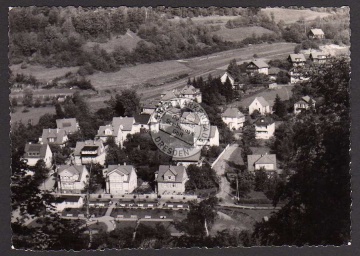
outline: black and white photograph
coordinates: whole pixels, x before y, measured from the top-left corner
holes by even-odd
[[[118,249],[227,248],[291,246],[350,246],[352,239],[351,223],[350,88],[350,7],[195,7],[143,6],[136,7],[24,6],[8,8],[8,41],[11,160],[10,173],[11,206],[3,208],[11,210],[12,249],[35,251],[72,251]]]

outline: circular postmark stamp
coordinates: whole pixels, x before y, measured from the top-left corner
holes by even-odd
[[[185,98],[173,98],[173,99],[162,101],[151,116],[150,133],[152,139],[159,149],[166,154],[178,158],[187,158],[200,152],[203,146],[207,145],[208,141],[209,141],[211,128],[209,119],[205,111],[200,104],[193,100]]]

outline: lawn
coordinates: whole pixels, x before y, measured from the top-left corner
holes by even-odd
[[[43,66],[39,65],[33,65],[27,64],[27,68],[25,69],[21,69],[21,64],[16,64],[18,65],[13,65],[9,67],[11,71],[15,74],[20,74],[31,75],[38,79],[41,82],[45,83],[55,78],[64,76],[65,74],[69,72],[76,73],[78,69],[78,67],[65,67],[61,68],[55,67],[47,68]]]
[[[220,30],[212,33],[215,35],[217,35],[227,41],[238,42],[244,40],[244,39],[252,36],[253,35],[260,36],[264,34],[270,34],[274,33],[274,32],[265,28],[256,26],[248,27],[241,27],[237,28],[229,29],[223,26],[222,26]]]
[[[262,12],[267,14],[270,18],[271,13],[275,14],[274,15],[275,21],[278,22],[282,19],[286,24],[293,23],[297,21],[301,18],[305,18],[307,21],[316,19],[318,17],[322,18],[331,15],[330,13],[320,12],[313,11],[308,9],[303,10],[299,10],[280,8],[277,7],[273,8],[268,8],[262,9]]]
[[[87,211],[86,208],[65,208],[62,212],[62,216],[67,216],[67,214],[72,214],[73,216],[71,217],[78,217],[79,214],[84,214],[85,216]],[[102,207],[96,208],[90,207],[89,210],[90,215],[95,215],[95,217],[100,217],[105,215],[107,208],[108,207]]]
[[[167,80],[175,77],[182,74],[185,74],[191,71],[191,70],[183,64],[176,61],[164,61],[148,64],[140,64],[136,66],[123,68],[119,71],[111,73],[107,73],[99,72],[89,76],[86,78],[90,79],[95,88],[99,90],[113,88],[117,89],[130,87],[135,85],[139,85],[147,83],[157,83],[159,79]]]
[[[111,216],[116,218],[118,214],[119,215],[123,215],[125,219],[126,218],[131,218],[131,215],[136,215],[137,218],[145,218],[145,215],[151,216],[151,218],[160,218],[160,216],[166,216],[167,219],[182,219],[186,217],[187,211],[183,210],[173,210],[153,209],[130,209],[118,208],[114,208],[111,214]]]
[[[89,49],[98,44],[100,48],[105,50],[108,52],[113,52],[116,47],[121,46],[125,48],[130,51],[134,49],[139,41],[143,39],[139,38],[136,34],[131,31],[129,29],[125,35],[114,36],[109,40],[106,43],[88,42],[84,45],[85,49]]]
[[[53,106],[48,106],[46,107],[32,108],[28,108],[29,112],[23,112],[24,107],[17,107],[15,113],[11,113],[11,125],[15,124],[17,122],[21,122],[25,124],[29,122],[31,122],[35,126],[38,122],[40,117],[45,114],[56,114],[55,107]]]
[[[107,225],[105,223],[101,222],[97,222],[97,223],[92,224],[88,227],[93,231],[96,230],[96,231],[101,232],[106,232],[107,230]]]

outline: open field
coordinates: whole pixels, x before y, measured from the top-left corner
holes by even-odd
[[[235,19],[241,16],[224,16],[215,15],[211,16],[206,16],[194,17],[190,19],[195,23],[200,24],[207,24],[211,25],[224,24],[229,20]],[[177,22],[181,21],[185,21],[188,19],[186,18],[175,17],[174,19],[169,19],[169,21],[173,21]]]
[[[130,30],[124,35],[114,36],[109,40],[105,43],[89,42],[86,43],[84,47],[87,49],[91,48],[96,45],[99,45],[100,48],[105,50],[108,52],[113,52],[116,47],[121,46],[130,51],[134,49],[139,41],[142,39]]]
[[[323,18],[328,16],[331,15],[330,13],[320,12],[313,11],[308,9],[304,10],[298,10],[281,8],[275,7],[277,8],[268,8],[262,9],[262,12],[266,13],[270,18],[271,13],[275,14],[274,15],[275,21],[278,22],[282,19],[286,24],[293,23],[297,21],[301,18],[303,18],[308,21],[316,19],[318,17]]]
[[[38,122],[40,117],[45,114],[54,114],[56,113],[55,108],[54,106],[48,106],[46,107],[32,108],[28,108],[29,112],[22,112],[24,108],[22,107],[17,107],[15,113],[11,113],[11,125],[15,124],[17,122],[21,122],[25,124],[29,122],[31,122],[35,126]]]
[[[38,79],[41,82],[45,83],[55,78],[63,76],[67,73],[69,72],[76,73],[78,69],[78,67],[67,67],[59,68],[55,67],[47,68],[43,66],[39,65],[30,65],[28,64],[26,69],[21,69],[21,64],[16,64],[18,65],[14,65],[10,66],[10,70],[15,74],[19,73],[20,74],[31,75]]]
[[[292,91],[293,86],[285,86],[279,89],[268,89],[258,94],[253,95],[250,97],[243,99],[236,104],[239,106],[243,106],[241,107],[247,108],[256,97],[261,96],[266,100],[269,102],[270,106],[273,106],[275,98],[277,93],[281,99],[282,100],[288,100],[292,95]]]
[[[223,40],[235,42],[239,42],[253,35],[260,36],[264,34],[270,34],[274,33],[274,32],[265,28],[256,26],[248,27],[241,27],[237,28],[229,29],[224,26],[222,26],[220,30],[212,33],[216,35],[220,36]]]

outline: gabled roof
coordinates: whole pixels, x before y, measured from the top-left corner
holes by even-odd
[[[258,101],[263,107],[267,106],[271,106],[270,105],[261,95],[260,97],[256,97],[252,102],[250,105],[256,100],[258,100]]]
[[[86,171],[86,166],[84,165],[61,165],[59,166],[58,167],[58,175],[62,176],[62,174],[66,171],[67,171],[73,175],[78,175],[78,181],[81,180],[81,177],[84,171],[85,169]]]
[[[314,28],[316,29],[311,29],[310,32],[314,35],[324,35],[324,33],[322,29]]]
[[[178,166],[164,165],[160,165],[159,167],[157,179],[156,178],[157,182],[165,183],[163,182],[175,182],[182,183],[186,170],[184,166]],[[175,181],[168,181],[164,180],[164,174],[170,170],[175,176]]]
[[[66,135],[66,133],[64,129],[58,129],[60,128],[53,129],[47,128],[49,129],[43,129],[42,137],[42,141],[43,143],[47,143],[48,142],[48,138],[53,138],[56,140],[52,143],[57,144],[64,144],[63,139]]]
[[[302,62],[305,62],[306,60],[305,56],[303,55],[305,54],[290,54],[289,57],[292,63],[293,62],[300,62],[298,61]]]
[[[195,88],[195,87],[191,85],[186,85],[180,92],[181,94],[188,95],[192,95],[197,94],[201,91],[200,90]]]
[[[117,134],[112,125],[107,125],[103,126],[100,126],[98,130],[98,132],[96,136],[116,136]],[[111,134],[109,135],[108,135],[104,132],[107,130],[109,129],[111,130]],[[119,129],[118,130],[119,132]]]
[[[64,119],[58,119],[56,120],[57,128],[64,129],[66,133],[72,133],[77,131],[78,129],[78,125],[76,119],[77,118],[68,118]]]
[[[23,157],[26,158],[43,158],[46,156],[46,152],[48,145],[49,144],[35,144],[27,143],[25,146],[25,152]],[[35,154],[37,155],[32,155]]]
[[[265,116],[267,117],[259,117],[254,123],[254,125],[259,126],[267,126],[274,123],[275,122],[271,117]]]
[[[262,60],[255,60],[251,61],[248,65],[249,66],[250,64],[254,64],[257,68],[269,68],[269,65],[267,63]]]
[[[241,118],[245,116],[244,115],[239,109],[232,107],[230,107],[226,109],[221,115],[223,117],[237,118]]]
[[[249,155],[247,156],[248,166],[248,170],[250,171],[254,171],[255,169],[255,164],[273,164],[274,166],[275,171],[277,167],[276,159],[276,155],[274,154],[266,154],[264,155]]]
[[[146,125],[148,124],[151,117],[151,115],[147,114],[134,114],[135,123],[142,124],[142,125]]]
[[[130,174],[135,171],[134,167],[131,165],[109,165],[108,167],[104,172],[106,176],[110,176],[111,174],[116,173],[120,175],[127,175],[127,179],[123,181],[125,182],[129,182],[130,178]]]
[[[231,79],[234,80],[236,79],[230,74],[231,73],[225,72],[222,77],[225,76],[229,78],[230,81]]]
[[[152,100],[147,100],[143,102],[142,101],[141,106],[144,108],[152,109],[156,109],[159,102],[160,101]]]
[[[135,121],[134,117],[113,117],[112,124],[115,130],[120,127],[122,131],[131,131],[134,123],[135,123]]]
[[[200,119],[199,115],[194,112],[185,111],[182,115],[181,118],[181,122],[183,123],[198,124],[200,123]]]
[[[271,75],[276,75],[282,70],[280,68],[274,67],[270,67],[268,71],[268,74]]]
[[[170,100],[178,97],[178,93],[177,90],[169,90],[162,93],[164,96],[160,99],[163,100]]]
[[[304,103],[308,104],[310,103],[310,99],[313,103],[316,103],[316,101],[309,96],[305,96],[301,98],[302,99],[295,103],[296,104],[304,104]]]
[[[85,141],[78,141],[75,148],[74,153],[75,156],[80,156],[81,154],[82,149],[86,146],[97,146],[98,150],[98,154],[102,153],[100,151],[102,147],[103,149],[103,142],[100,140],[87,140]]]

